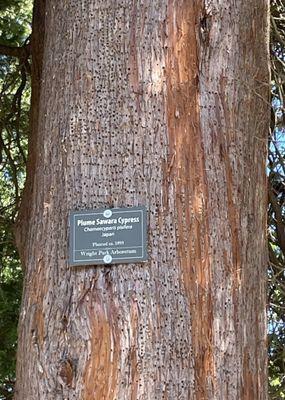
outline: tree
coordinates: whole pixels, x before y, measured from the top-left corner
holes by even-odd
[[[265,161],[269,119],[268,30],[266,1],[229,1],[222,5],[214,0],[204,8],[195,2],[159,0],[139,3],[128,0],[117,2],[48,2],[44,11],[44,0],[37,0],[36,4],[32,42],[32,128],[29,143],[28,177],[16,229],[19,252],[25,269],[24,292],[20,321],[16,399],[208,399],[266,399],[265,285],[266,271],[265,231],[266,197]],[[145,264],[74,268],[67,266],[68,212],[72,209],[90,209],[102,206],[130,206],[144,203],[148,209],[149,262]]]

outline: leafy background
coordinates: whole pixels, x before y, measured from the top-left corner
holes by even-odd
[[[29,44],[31,32],[32,8],[33,0],[0,0],[0,185],[1,189],[0,198],[0,400],[12,399],[15,380],[15,371],[17,336],[17,326],[22,288],[22,272],[13,236],[13,227],[25,178],[25,169],[27,154],[27,138],[29,125],[30,87],[30,60],[26,57],[19,60],[13,57],[1,54],[1,47],[6,46],[20,47]],[[285,208],[285,113],[284,106],[285,64],[285,4],[283,0],[271,0],[271,66],[272,80],[271,84],[272,102],[271,125],[268,137],[268,247],[269,251],[268,270],[268,341],[269,371],[269,396],[271,400],[285,399]]]
[[[16,215],[25,177],[25,168],[27,153],[27,140],[30,98],[30,84],[29,67],[26,61],[19,62],[16,58],[0,55],[0,186],[1,190],[0,195],[0,400],[7,400],[12,398],[15,379],[16,347],[17,343],[17,326],[22,290],[22,273],[19,259],[13,237],[13,223]],[[29,39],[31,33],[32,1],[8,0],[0,0],[0,46],[23,46]]]
[[[285,399],[285,206],[285,111],[284,107],[285,81],[285,2],[281,0],[273,0],[271,4],[271,78],[272,108],[268,152],[268,196],[269,200],[268,211],[268,245],[269,253],[268,276],[268,331],[269,345],[268,349],[269,361],[269,380],[270,398],[276,400]]]

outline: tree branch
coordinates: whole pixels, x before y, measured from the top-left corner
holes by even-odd
[[[285,233],[285,228],[282,215],[281,207],[278,203],[277,199],[271,187],[270,186],[268,190],[269,194],[269,199],[273,209],[274,213],[275,213],[276,227],[278,241],[278,245],[283,253],[284,255],[285,253],[285,236],[284,231]]]
[[[27,44],[21,47],[15,47],[3,45],[0,45],[0,55],[15,57],[20,59],[21,60],[27,59],[29,56],[31,52],[31,48],[30,44]]]

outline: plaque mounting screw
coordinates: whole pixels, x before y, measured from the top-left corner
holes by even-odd
[[[109,264],[112,262],[112,256],[108,254],[106,255],[105,255],[103,259],[104,263]]]
[[[110,218],[112,215],[112,211],[109,209],[108,209],[103,212],[103,216],[106,218]]]

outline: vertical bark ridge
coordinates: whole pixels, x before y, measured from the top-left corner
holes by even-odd
[[[214,320],[214,353],[216,380],[220,390],[219,398],[267,399],[266,380],[266,316],[265,312],[266,252],[266,185],[265,181],[266,147],[269,116],[268,17],[268,0],[259,2],[245,2],[241,1],[221,3],[217,1],[205,1],[204,17],[200,36],[201,44],[199,53],[200,67],[201,119],[206,165],[206,178],[208,190],[208,215],[212,270],[212,281]],[[259,345],[263,350],[258,351]]]
[[[203,399],[213,395],[214,375],[212,340],[213,318],[211,284],[211,266],[209,258],[209,232],[207,218],[207,187],[205,179],[205,165],[200,120],[199,65],[197,35],[197,27],[202,9],[201,4],[197,6],[196,2],[182,1],[169,1],[168,20],[169,27],[168,34],[168,48],[166,74],[168,79],[167,84],[167,110],[170,151],[172,155],[171,174],[174,185],[176,218],[177,222],[177,248],[181,272],[181,277],[189,303],[191,315],[191,335],[194,367],[195,373],[195,399]]]

